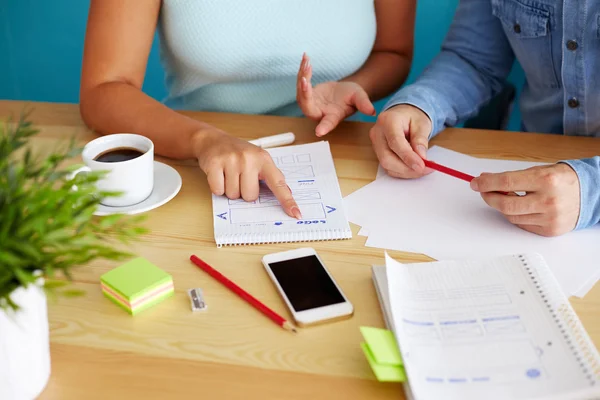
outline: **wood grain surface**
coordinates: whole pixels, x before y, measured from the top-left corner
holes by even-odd
[[[74,286],[87,293],[81,298],[50,300],[49,309],[52,349],[52,377],[41,399],[181,399],[205,397],[213,399],[330,399],[403,398],[401,385],[377,383],[358,345],[362,339],[358,328],[363,325],[384,327],[384,323],[371,278],[370,265],[383,262],[383,250],[364,247],[365,238],[356,235],[359,227],[353,226],[354,237],[350,240],[310,243],[318,252],[355,307],[355,315],[349,320],[303,329],[295,335],[277,327],[188,261],[194,253],[283,315],[290,317],[259,262],[266,253],[296,248],[299,244],[279,244],[216,248],[213,235],[211,196],[204,175],[193,160],[172,160],[156,157],[176,168],[183,178],[183,189],[171,202],[148,213],[146,225],[152,231],[130,249],[172,274],[176,289],[175,296],[133,318],[101,296],[99,277],[117,264],[101,260],[76,270]],[[546,161],[600,155],[600,139],[522,133],[448,129],[433,140],[433,144],[480,157]],[[371,123],[346,122],[324,139],[330,142],[342,193],[347,195],[374,180],[378,161],[371,148],[368,133]],[[15,117],[26,107],[32,108],[31,119],[42,130],[33,147],[43,151],[74,135],[82,144],[97,137],[82,124],[77,105],[0,101],[0,118]],[[185,113],[246,139],[290,131],[296,134],[298,144],[316,141],[313,122],[300,118],[203,113]],[[572,304],[595,343],[600,343],[600,284],[583,299],[572,299]],[[206,313],[192,313],[186,291],[194,287],[203,288],[208,306]],[[430,260],[425,255],[391,252],[392,257],[405,262]]]

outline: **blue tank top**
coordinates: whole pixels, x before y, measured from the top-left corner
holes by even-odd
[[[161,61],[165,70],[168,93],[165,104],[174,109],[297,116],[302,115],[296,103],[296,78],[303,52],[310,56],[313,69],[313,85],[325,81],[338,80],[352,74],[362,66],[370,54],[375,40],[376,30],[374,0],[163,0],[158,26]]]

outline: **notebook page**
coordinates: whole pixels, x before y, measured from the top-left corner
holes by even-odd
[[[536,287],[519,258],[514,256],[507,256],[481,261],[440,262],[417,264],[401,264],[386,256],[386,268],[391,308],[395,332],[405,365],[411,388],[416,399],[525,399],[570,393],[590,388],[594,382],[577,359],[579,354],[568,343]],[[529,267],[541,270],[548,276],[547,268],[540,257],[529,262]]]
[[[343,209],[343,202],[329,145],[325,140],[316,143],[267,149],[276,164],[284,175],[302,214],[302,220],[297,220],[286,214],[273,194],[262,181],[257,201],[247,202],[242,199],[229,199],[225,196],[212,196],[215,239],[218,245],[227,244],[235,244],[337,239],[347,238],[351,237],[351,231]]]

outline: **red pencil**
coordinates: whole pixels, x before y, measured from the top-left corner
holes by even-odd
[[[424,159],[425,166],[438,171],[468,182],[470,182],[475,178],[472,176],[467,174],[453,169],[436,163],[433,161]],[[497,192],[505,195],[509,195],[508,192],[501,191]],[[510,194],[515,194],[514,192]]]
[[[470,182],[475,178],[472,176],[467,174],[436,163],[430,160],[423,159],[425,166],[430,168],[447,174],[466,181]]]
[[[282,317],[269,308],[254,297],[238,286],[219,272],[193,254],[190,259],[194,264],[203,270],[222,284],[247,302],[260,311],[278,325],[287,330],[296,333],[296,329],[287,321]]]

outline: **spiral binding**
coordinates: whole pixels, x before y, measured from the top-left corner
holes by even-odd
[[[556,324],[565,339],[566,343],[570,348],[579,364],[582,371],[592,386],[596,385],[600,380],[600,357],[596,349],[573,309],[564,294],[562,298],[554,296],[558,293],[562,293],[553,275],[544,274],[544,276],[540,276],[537,269],[529,265],[530,263],[527,256],[522,255],[517,256],[522,263],[527,273]]]
[[[312,230],[289,232],[264,232],[242,233],[231,233],[215,236],[217,247],[243,245],[279,243],[303,242],[348,239],[352,238],[352,233],[350,229],[332,229],[328,230]]]

